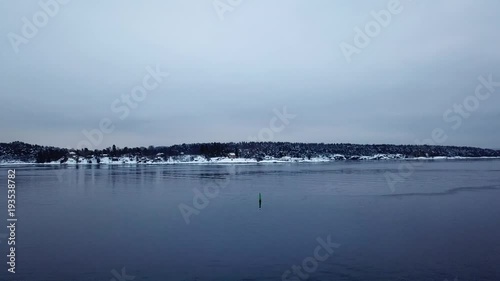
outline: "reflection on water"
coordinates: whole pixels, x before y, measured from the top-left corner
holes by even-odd
[[[451,280],[457,276],[462,280],[499,280],[500,248],[500,226],[498,218],[500,214],[500,161],[440,161],[426,163],[418,167],[412,176],[392,193],[384,177],[385,172],[398,170],[398,162],[375,161],[308,164],[234,165],[144,165],[130,166],[96,165],[68,166],[16,166],[19,226],[17,235],[19,256],[16,276],[0,272],[0,280],[109,280],[113,269],[119,272],[123,268],[138,280],[280,280],[283,273],[306,259],[317,246],[316,238],[331,235],[331,240],[343,244],[332,257],[320,264],[308,280]],[[193,205],[196,190],[212,192],[207,205],[186,224],[179,209],[181,203]],[[0,249],[6,253],[7,244],[0,243]],[[2,166],[0,173],[6,174],[6,168]],[[5,199],[0,207],[5,210]],[[255,201],[258,195],[258,209]]]

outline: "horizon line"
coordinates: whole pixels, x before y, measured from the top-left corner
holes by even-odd
[[[234,143],[232,144],[245,143],[278,143],[301,144],[313,144],[336,145],[359,145],[364,146],[373,145],[378,146],[378,145],[401,146],[425,146],[448,147],[457,147],[474,148],[483,149],[496,150],[500,151],[500,148],[486,148],[477,146],[459,145],[453,145],[431,144],[404,144],[382,143],[360,143],[338,142],[304,142],[282,141],[228,141],[224,142],[218,141],[211,141],[207,142],[203,142],[181,143],[169,145],[157,145],[135,146],[115,146],[118,148],[147,148],[151,146],[156,147],[167,147],[187,145],[204,144],[218,143],[223,144],[227,144]],[[30,145],[34,145],[44,147],[51,147],[72,150],[82,150],[80,149],[71,147],[71,148],[52,145],[44,145],[22,141],[16,140],[17,141],[5,142],[0,142],[0,144],[10,144],[18,142]],[[104,150],[113,146],[114,145],[104,148],[99,148],[89,149],[90,151],[95,150]]]

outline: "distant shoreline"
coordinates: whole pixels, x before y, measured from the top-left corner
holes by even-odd
[[[128,147],[121,148],[114,145],[105,149],[71,149],[34,145],[21,142],[14,142],[10,143],[0,143],[0,163],[51,164],[176,164],[184,163],[186,164],[265,163],[316,162],[344,161],[389,160],[406,160],[483,159],[500,157],[500,151],[496,150],[468,147],[421,145],[400,145],[380,144],[364,145],[344,143],[300,143],[278,142],[199,143],[168,146]]]
[[[90,163],[81,159],[77,162],[75,159],[62,163],[55,161],[47,163],[25,162],[16,161],[10,162],[0,162],[0,166],[17,165],[35,165],[58,166],[81,166],[89,165],[93,166],[100,165],[113,165],[120,166],[143,165],[230,165],[253,164],[275,164],[298,163],[322,163],[345,162],[364,162],[387,161],[439,161],[462,160],[493,160],[500,159],[500,157],[490,157],[486,156],[476,157],[451,157],[441,156],[433,157],[399,158],[392,155],[363,156],[358,159],[339,159],[338,154],[336,159],[326,157],[307,159],[286,157],[277,159],[266,159],[259,161],[249,158],[243,158],[233,159],[225,157],[217,157],[207,160],[200,156],[189,156],[184,157],[196,157],[191,161],[179,159],[169,159],[161,161],[151,159],[147,161],[137,162],[129,159],[121,158],[116,161],[104,158],[99,164],[95,159],[90,159]]]

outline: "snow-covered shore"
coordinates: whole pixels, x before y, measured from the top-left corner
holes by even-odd
[[[185,164],[203,164],[207,165],[220,164],[241,164],[274,163],[315,163],[341,161],[365,161],[388,160],[421,161],[444,160],[473,160],[500,159],[500,157],[463,157],[459,156],[453,157],[442,156],[432,157],[424,157],[408,158],[400,154],[379,154],[371,156],[359,156],[345,157],[344,155],[337,154],[310,158],[298,158],[288,157],[276,158],[267,156],[259,161],[252,158],[213,157],[208,160],[204,157],[197,155],[187,155],[165,158],[158,157],[153,159],[144,157],[139,158],[135,157],[100,157],[99,160],[94,157],[87,158],[81,157],[77,157],[69,158],[65,161],[61,160],[46,163],[24,162],[20,161],[0,162],[0,165],[84,165],[162,165]]]

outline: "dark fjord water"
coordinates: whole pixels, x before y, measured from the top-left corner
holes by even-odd
[[[0,173],[6,184],[7,168],[17,168],[17,244],[16,274],[7,273],[7,242],[1,238],[2,263],[1,280],[116,280],[281,280],[284,272],[289,280],[406,280],[500,280],[500,160],[443,161],[425,162],[404,182],[397,184],[393,193],[383,176],[386,171],[397,173],[400,162],[344,162],[317,164],[220,165],[118,166],[30,166],[0,167]],[[188,225],[178,209],[180,203],[193,207],[194,188],[204,192],[204,187],[222,186],[221,192],[208,198],[208,205],[191,217]],[[0,204],[4,225],[0,233],[6,233],[7,193],[5,188]],[[340,245],[330,255],[319,241],[329,240]],[[316,249],[320,251],[323,261],[314,258]],[[262,193],[262,208],[259,210],[258,193]],[[293,265],[300,266],[299,273],[294,273]],[[201,200],[197,204],[207,204]]]

